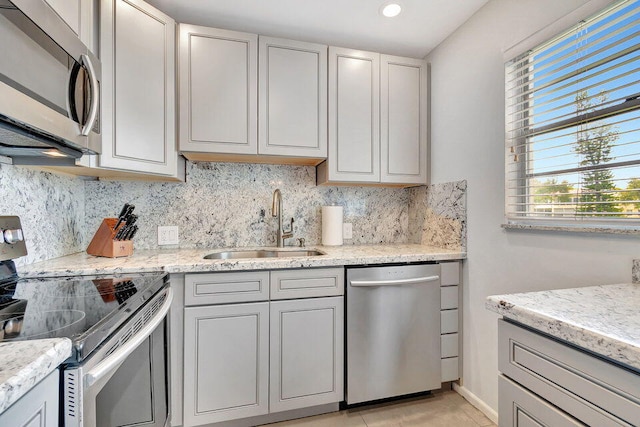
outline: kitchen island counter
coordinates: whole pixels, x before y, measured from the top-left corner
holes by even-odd
[[[53,371],[72,354],[72,347],[71,340],[64,338],[57,338],[53,339],[46,339],[0,343],[0,413],[2,413]]]
[[[18,268],[19,274],[23,278],[105,274],[125,274],[137,272],[157,272],[180,273],[226,271],[261,270],[320,267],[351,265],[363,265],[433,261],[461,260],[467,256],[465,252],[415,244],[391,244],[387,245],[316,246],[305,248],[305,250],[316,249],[326,254],[322,256],[233,259],[225,260],[217,259],[203,259],[209,253],[238,249],[234,248],[177,249],[167,250],[141,250],[128,257],[118,258],[95,257],[84,252],[23,266]],[[295,250],[300,248],[288,247],[283,250]],[[240,248],[246,250],[256,248]]]
[[[492,296],[488,297],[486,307],[508,319],[542,332],[604,357],[634,370],[640,373],[640,284],[615,284],[577,288]]]

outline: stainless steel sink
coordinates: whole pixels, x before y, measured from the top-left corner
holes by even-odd
[[[324,255],[325,253],[315,250],[294,250],[272,249],[267,249],[263,250],[236,250],[216,252],[204,256],[204,259],[238,259],[261,258],[292,257],[310,257]]]

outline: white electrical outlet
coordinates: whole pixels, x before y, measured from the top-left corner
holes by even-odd
[[[343,223],[343,238],[346,239],[352,239],[353,235],[353,232],[352,223]]]
[[[158,226],[158,245],[175,245],[179,244],[179,237],[178,226]]]

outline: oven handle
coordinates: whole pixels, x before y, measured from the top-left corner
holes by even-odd
[[[173,292],[171,288],[166,288],[166,298],[162,306],[151,321],[144,326],[139,332],[130,339],[121,347],[94,367],[94,368],[85,374],[84,378],[85,386],[90,387],[98,381],[105,375],[115,369],[143,342],[151,335],[156,328],[165,318],[170,308],[173,298]]]

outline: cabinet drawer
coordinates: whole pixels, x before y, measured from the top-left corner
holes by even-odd
[[[455,262],[446,262],[440,263],[441,271],[441,286],[460,285],[460,262]]]
[[[502,373],[546,400],[551,402],[576,418],[589,425],[606,426],[630,426],[640,420],[640,376],[579,350],[516,325],[499,320],[499,368]]]
[[[264,301],[269,299],[268,289],[269,277],[269,271],[257,271],[255,272],[211,273],[201,274],[189,274],[185,276],[185,305],[199,305],[241,302]]]
[[[327,269],[312,269],[282,270],[272,271],[270,280],[271,296],[271,300],[317,297],[332,296],[339,296],[344,294],[344,268],[329,268]]]
[[[459,373],[459,359],[460,358],[456,357],[441,359],[441,381],[445,382],[458,380],[460,378]]]
[[[443,334],[454,333],[458,332],[458,310],[446,310],[441,312],[441,333]]]
[[[458,286],[449,286],[445,287],[441,287],[441,309],[444,310],[450,309],[454,309],[458,308]]]
[[[584,427],[584,425],[578,421],[537,396],[501,375],[499,377],[499,413],[500,427],[545,427],[549,426],[558,427]]]
[[[446,358],[459,356],[458,352],[459,344],[459,335],[457,333],[453,334],[441,335],[441,357]]]

